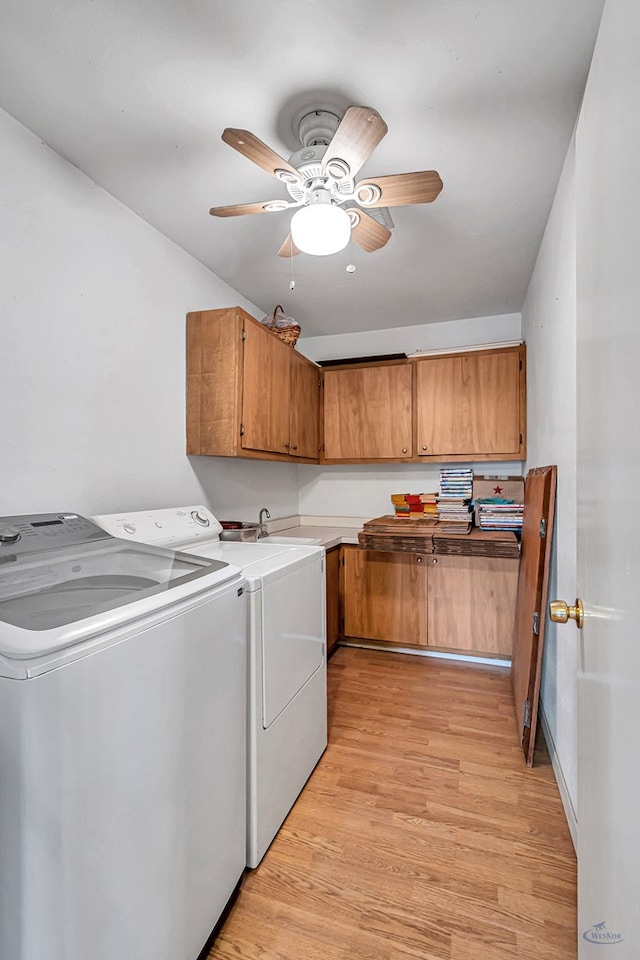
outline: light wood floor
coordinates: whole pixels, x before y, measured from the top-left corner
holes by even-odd
[[[575,941],[576,861],[548,756],[542,743],[534,770],[527,770],[516,737],[509,673],[506,669],[340,647],[329,663],[329,747],[259,868],[247,875],[242,891],[209,956],[218,960],[391,960],[409,958],[424,960],[575,960]]]

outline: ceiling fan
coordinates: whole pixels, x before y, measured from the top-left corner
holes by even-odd
[[[222,134],[223,141],[284,183],[291,198],[212,208],[210,214],[219,218],[297,209],[290,223],[290,231],[277,256],[288,257],[303,252],[315,255],[332,254],[344,248],[351,239],[367,252],[379,249],[388,242],[393,224],[386,208],[434,201],[442,189],[442,181],[436,171],[426,171],[368,178],[355,182],[355,176],[387,132],[388,126],[377,111],[366,106],[350,106],[341,119],[327,110],[316,110],[304,115],[300,121],[298,131],[302,147],[286,161],[249,131],[227,127]]]

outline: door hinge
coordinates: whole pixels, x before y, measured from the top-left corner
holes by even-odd
[[[243,341],[243,343],[246,339],[246,331],[244,328],[241,333],[241,341]]]
[[[532,630],[533,634],[537,636],[539,632],[539,612],[533,612],[532,621]]]
[[[344,554],[341,558],[341,565],[344,566],[345,564],[345,559]]]
[[[318,388],[321,388],[322,384],[322,379],[320,378],[318,378]]]
[[[523,436],[521,432],[519,435],[519,444],[522,445],[523,443]]]
[[[523,368],[522,358],[521,360],[520,358],[519,363],[519,369],[522,370]]]
[[[244,436],[245,432],[245,429],[243,424],[241,422],[240,427],[240,436]]]
[[[539,533],[541,539],[546,537],[546,520],[543,516],[540,521],[539,529]]]
[[[524,709],[523,728],[531,728],[531,704],[529,699],[527,698],[524,705]]]

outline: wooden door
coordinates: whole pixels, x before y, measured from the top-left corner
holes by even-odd
[[[428,644],[441,648],[458,650],[509,658],[512,652],[516,596],[518,576],[518,559],[459,556],[430,557],[428,584]]]
[[[243,381],[241,444],[243,449],[288,454],[290,449],[290,355],[291,347],[281,341],[268,330],[256,323],[246,321],[244,330]]]
[[[327,648],[328,655],[333,651],[340,637],[341,631],[340,575],[340,565],[341,549],[339,545],[326,552],[326,594]]]
[[[522,366],[523,351],[519,348],[508,350],[475,352],[443,357],[429,357],[416,362],[416,392],[417,454],[423,456],[467,455],[524,456],[524,427],[521,407],[524,403],[524,373]]]
[[[524,514],[521,558],[518,582],[512,670],[512,681],[516,712],[517,731],[529,766],[533,763],[546,617],[549,569],[555,509],[556,466],[530,469],[525,481]]]
[[[408,645],[427,645],[427,578],[428,556],[405,553],[381,553],[364,550],[354,546],[344,546],[343,595],[344,635],[350,637],[385,641]]]
[[[324,459],[348,461],[357,460],[399,460],[412,458],[412,366],[408,364],[381,364],[376,366],[327,370],[324,374]]]
[[[640,247],[640,125],[638,116],[640,9],[637,0],[618,0],[606,3],[576,134],[577,287],[577,575],[575,594],[558,598],[574,604],[576,595],[584,601],[584,628],[577,633],[573,622],[558,628],[557,642],[578,640],[578,907],[579,960],[595,960],[611,954],[618,960],[635,960],[640,954],[640,912],[638,908],[640,848],[640,754],[636,732],[640,699],[640,644],[637,615],[640,586],[638,479],[640,472],[640,380],[637,372],[640,349],[638,251]]]
[[[291,375],[290,438],[290,451],[292,456],[307,458],[317,460],[319,452],[318,438],[319,432],[319,382],[320,372],[317,367],[300,354],[290,349]]]

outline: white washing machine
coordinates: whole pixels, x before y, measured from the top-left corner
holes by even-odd
[[[245,864],[246,600],[243,578],[236,567],[141,544],[124,543],[77,514],[58,514],[0,518],[0,952],[1,960],[196,960],[243,872]]]
[[[285,545],[220,541],[221,525],[210,511],[199,505],[178,508],[94,517],[96,522],[118,537],[171,546],[195,555],[231,562],[241,568],[247,582],[249,603],[247,865],[254,868],[259,863],[327,746],[326,659],[326,627],[324,547]]]

